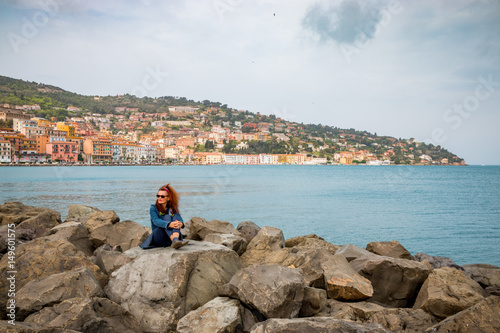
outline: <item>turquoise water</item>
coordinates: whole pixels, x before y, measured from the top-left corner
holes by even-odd
[[[53,208],[65,218],[69,205],[75,203],[93,206],[103,210],[114,210],[122,220],[129,219],[150,227],[148,213],[149,205],[154,202],[157,189],[168,181],[181,193],[181,213],[185,220],[194,216],[229,221],[235,226],[242,221],[252,221],[259,225],[280,228],[287,238],[314,233],[332,243],[340,245],[350,243],[364,247],[371,241],[397,240],[413,254],[418,252],[449,257],[459,264],[488,263],[500,266],[500,166],[442,167],[402,166],[237,166],[220,165],[212,166],[50,167],[0,167],[0,203],[7,201],[21,201],[25,204]]]

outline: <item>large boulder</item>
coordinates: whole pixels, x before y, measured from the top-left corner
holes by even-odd
[[[334,255],[332,258],[322,264],[324,272],[325,288],[327,292],[328,298],[346,301],[357,301],[366,299],[373,296],[373,288],[370,281],[354,271],[347,260],[341,255]]]
[[[99,229],[103,227],[118,223],[120,219],[117,214],[113,211],[97,211],[92,214],[84,223],[84,225],[88,230],[90,234]]]
[[[220,295],[239,299],[243,303],[252,308],[258,311],[267,318],[292,318],[297,317],[301,308],[304,295],[304,281],[300,270],[285,267],[277,265],[254,265],[239,270],[231,279],[228,283],[219,289]]]
[[[246,250],[247,245],[247,241],[243,237],[231,234],[208,234],[204,239],[204,241],[211,242],[217,244],[223,245],[235,251],[239,255],[243,254]]]
[[[422,263],[414,261],[370,254],[361,257],[350,262],[351,267],[358,273],[366,278],[371,282],[374,292],[371,301],[377,301],[395,307],[406,307],[412,305],[417,295],[418,291],[426,279],[431,270],[428,266]]]
[[[60,213],[52,209],[36,207],[24,205],[20,202],[7,202],[0,206],[0,224],[2,225],[15,224],[16,232],[23,230],[30,230],[33,234],[33,238],[40,237],[53,227],[61,222],[61,217]]]
[[[94,251],[95,258],[95,263],[105,274],[110,275],[114,271],[126,264],[132,261],[133,259],[121,252],[112,250],[109,244],[105,244]]]
[[[246,239],[247,243],[249,243],[257,234],[260,230],[261,229],[258,225],[253,222],[249,221],[246,221],[239,223],[236,229],[240,232],[242,236]]]
[[[420,309],[400,308],[388,308],[375,303],[363,302],[341,302],[334,300],[328,300],[327,304],[317,316],[325,316],[339,319],[365,323],[376,323],[381,325],[394,332],[419,333],[438,322],[432,315]]]
[[[425,263],[429,263],[433,268],[450,267],[457,268],[455,269],[463,270],[463,268],[455,263],[451,259],[447,257],[435,256],[431,256],[427,254],[419,252],[420,253],[415,254],[414,259],[414,260]]]
[[[283,332],[292,333],[317,332],[334,333],[388,333],[391,332],[379,324],[368,324],[351,322],[337,319],[320,317],[315,317],[313,318],[279,319],[269,319],[261,323],[256,324],[252,329],[250,333],[279,333]]]
[[[59,303],[67,299],[78,297],[83,297],[104,296],[104,293],[98,282],[91,271],[86,267],[51,275],[47,277],[30,281],[21,288],[16,295],[16,305],[19,309],[18,313],[19,319],[23,319],[28,315],[34,312],[39,311],[45,306]]]
[[[90,235],[87,229],[83,225],[82,223],[76,222],[65,222],[52,228],[47,234],[47,238],[53,241],[62,240],[67,240],[74,245],[78,250],[82,251],[85,255],[90,256],[92,255],[95,249],[92,243],[89,239]]]
[[[16,249],[15,268],[17,272],[15,276],[17,290],[21,289],[25,284],[32,280],[44,278],[50,275],[67,271],[82,267],[87,267],[93,274],[99,282],[102,288],[107,283],[108,277],[80,251],[72,244],[65,240],[52,241],[44,237],[42,237],[27,243],[19,244]],[[9,273],[12,269],[9,263],[8,256],[4,256],[0,262],[0,304],[5,304],[9,288],[9,282],[7,279],[11,274]],[[1,311],[5,311],[3,307]]]
[[[341,255],[345,257],[346,258],[348,262],[350,262],[355,259],[359,258],[365,255],[369,255],[372,254],[372,253],[358,246],[351,244],[347,244],[342,246],[337,250],[335,254]]]
[[[67,220],[77,221],[84,222],[90,218],[90,216],[96,212],[97,212],[101,211],[97,208],[89,206],[77,204],[71,204],[68,209]]]
[[[266,258],[273,252],[281,249],[285,247],[285,242],[283,232],[279,229],[267,226],[262,228],[258,233],[247,246],[247,250],[241,257],[244,265],[249,266],[255,264],[261,264],[266,262]]]
[[[240,312],[240,304],[238,300],[221,297],[217,297],[197,309],[190,312],[185,316],[179,320],[177,327],[177,333],[219,332],[232,333],[241,331],[242,327],[242,322]]]
[[[135,333],[142,332],[139,323],[135,317],[117,304],[105,298],[99,297],[76,297],[64,301],[51,307],[46,307],[40,311],[27,317],[24,323],[34,325],[45,328],[36,332],[73,332],[72,330],[79,332],[112,332]]]
[[[463,272],[450,267],[443,267],[432,271],[423,285],[413,306],[415,309],[420,308],[428,312],[437,317],[442,319],[455,314],[483,300],[483,291],[481,287],[478,283],[471,279]]]
[[[275,264],[289,267],[302,269],[302,273],[306,284],[308,286],[319,288],[325,288],[324,272],[323,267],[323,263],[334,257],[331,253],[325,249],[291,248],[285,248],[279,250],[273,251],[263,258],[263,262],[266,264]]]
[[[301,236],[288,239],[285,242],[285,246],[288,247],[307,248],[314,249],[316,248],[328,250],[333,256],[340,247],[340,246],[332,244],[326,241],[322,238],[314,234],[310,234],[312,235]]]
[[[198,217],[194,217],[190,219],[189,228],[189,238],[196,240],[204,240],[207,235],[212,234],[231,234],[236,235],[242,237],[241,233],[234,228],[232,224],[226,221],[221,221],[217,220],[207,221],[205,219]]]
[[[495,295],[500,296],[500,267],[488,264],[472,264],[462,266],[465,271],[467,275],[477,282],[489,293]]]
[[[323,289],[308,287],[304,287],[304,296],[299,314],[300,317],[309,317],[313,316],[318,313],[323,309],[326,304],[327,298],[327,292]]]
[[[385,256],[404,259],[413,260],[413,257],[398,241],[394,240],[395,241],[375,242],[371,242],[367,244],[366,249],[367,251],[383,256]]]
[[[112,272],[110,281],[105,290],[109,298],[131,312],[139,321],[143,332],[175,331],[178,320],[190,311],[199,307],[218,296],[218,287],[227,283],[231,278],[242,266],[239,256],[233,251],[223,246],[207,242],[192,241],[178,250],[171,248],[159,248],[144,250],[138,247],[130,249],[124,253],[135,260]]]
[[[427,329],[426,332],[451,332],[455,333],[486,332],[500,332],[500,297],[496,296],[490,296],[475,305],[452,316],[447,318],[435,325]]]

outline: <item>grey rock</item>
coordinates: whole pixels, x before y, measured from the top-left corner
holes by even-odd
[[[427,262],[433,267],[431,268],[452,267],[460,270],[464,269],[458,265],[451,260],[451,259],[447,257],[435,256],[431,256],[420,252],[416,254],[415,253],[414,260],[421,262]]]
[[[83,252],[86,256],[91,256],[95,249],[92,243],[89,239],[90,235],[86,228],[84,227],[82,223],[74,222],[65,222],[51,229],[48,233],[47,238],[53,241],[62,240],[67,240],[75,246],[79,250]]]
[[[247,246],[247,251],[240,256],[245,266],[249,266],[255,264],[261,264],[266,262],[266,257],[270,255],[274,251],[280,250],[285,247],[285,243],[284,236],[281,230],[276,228],[265,226],[267,227],[262,228],[258,233]]]
[[[231,234],[208,234],[204,239],[204,241],[211,242],[217,244],[223,245],[234,251],[239,255],[243,254],[246,250],[247,246],[247,242],[243,237]]]
[[[371,324],[351,322],[332,318],[316,317],[312,318],[280,319],[269,319],[264,322],[255,325],[250,333],[279,333],[283,332],[292,333],[318,332],[325,333],[389,333],[390,331],[384,327],[378,324]]]
[[[310,234],[312,235],[301,236],[288,239],[285,242],[285,246],[288,248],[297,247],[295,248],[323,249],[328,250],[333,256],[340,247],[340,246],[332,244],[326,241],[322,238],[314,234]]]
[[[336,254],[340,254],[346,258],[348,262],[350,262],[355,259],[359,258],[365,255],[371,255],[372,253],[358,246],[352,244],[348,244],[343,246],[342,246],[337,250]]]
[[[313,316],[321,311],[325,307],[327,299],[327,292],[323,289],[309,287],[305,287],[304,292],[304,296],[299,314],[300,317],[309,317]]]
[[[109,245],[110,244],[106,244],[96,249],[95,254],[95,262],[98,267],[105,273],[109,275],[114,271],[126,264],[132,261],[132,258],[124,254],[119,251],[113,251]]]
[[[101,211],[99,209],[94,207],[84,205],[74,204],[73,204],[69,206],[68,211],[67,220],[73,220],[86,221],[93,213]]]
[[[500,288],[500,267],[488,264],[472,264],[468,265],[464,265],[462,266],[465,271],[467,275],[477,282],[484,288],[490,287],[495,288]]]
[[[234,228],[232,224],[226,221],[221,221],[217,220],[207,221],[205,219],[198,217],[194,217],[190,219],[189,228],[189,238],[196,240],[204,240],[207,235],[212,234],[231,234],[242,237],[241,233]]]
[[[394,240],[393,241],[377,242],[371,242],[367,244],[366,249],[367,251],[383,256],[385,256],[404,259],[413,260],[413,257],[398,241]]]
[[[247,243],[249,243],[257,234],[260,230],[261,228],[253,222],[249,221],[245,221],[240,223],[239,223],[236,229],[240,232],[242,236],[246,239]]]

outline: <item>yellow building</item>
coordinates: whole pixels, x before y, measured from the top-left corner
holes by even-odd
[[[56,130],[64,131],[67,133],[67,137],[74,137],[75,135],[75,127],[67,124],[63,122],[58,122],[56,126]]]

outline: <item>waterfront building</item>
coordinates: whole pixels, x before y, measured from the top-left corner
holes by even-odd
[[[11,142],[3,139],[4,140],[0,140],[0,163],[10,163],[12,160],[12,149]]]
[[[78,150],[77,143],[69,140],[67,138],[55,137],[51,137],[49,142],[46,144],[46,148],[47,154],[50,154],[52,161],[74,162],[78,162]]]
[[[224,158],[223,159],[225,164],[246,164],[246,157],[245,155],[235,154],[224,154]]]
[[[208,165],[209,164],[221,164],[222,162],[222,154],[220,153],[204,152],[197,152],[195,153],[194,154],[194,160],[196,164]]]
[[[98,138],[92,137],[94,138],[89,138],[85,139],[83,146],[84,159],[87,163],[110,162],[112,161],[113,150],[112,149],[112,144],[110,140],[105,138],[98,137]]]
[[[70,137],[74,137],[75,135],[75,127],[71,125],[64,122],[58,122],[56,125],[56,130],[63,131],[67,133],[66,136]]]

